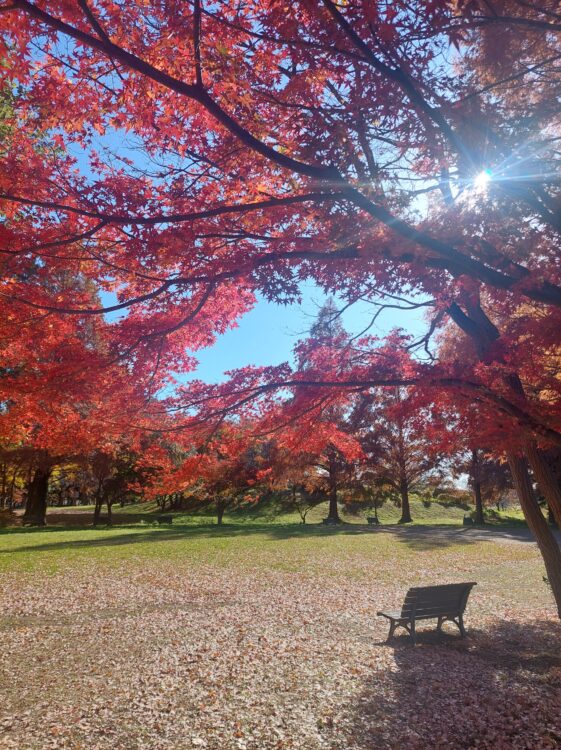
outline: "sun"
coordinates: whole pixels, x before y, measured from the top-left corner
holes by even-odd
[[[484,169],[476,175],[473,180],[473,184],[475,188],[479,191],[484,191],[487,189],[490,182],[492,178],[492,175],[489,169]]]

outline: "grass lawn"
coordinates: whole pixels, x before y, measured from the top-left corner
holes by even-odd
[[[0,531],[0,749],[181,750],[204,748],[231,750],[374,750],[467,748],[540,750],[561,745],[561,632],[538,552],[523,530],[495,528],[489,535],[457,526],[368,529],[357,523],[337,528],[268,522],[259,518],[218,528],[205,521],[177,517],[172,527],[132,524],[106,529],[52,527],[43,530],[11,529]],[[403,636],[385,645],[386,623],[374,615],[379,608],[395,608],[409,585],[476,580],[465,619],[470,636],[462,641],[451,626],[444,636],[435,636],[430,623],[414,649]]]
[[[414,525],[461,525],[464,517],[474,508],[470,503],[457,505],[441,500],[433,500],[427,505],[418,496],[412,495],[410,502]],[[297,513],[280,512],[274,500],[262,502],[225,516],[225,521],[239,525],[246,524],[252,527],[256,524],[291,525],[301,523]],[[94,505],[62,508],[53,507],[48,510],[49,525],[89,525],[93,516]],[[113,507],[113,515],[116,524],[136,523],[143,520],[150,524],[154,513],[163,513],[154,502],[129,504],[121,508],[118,504]],[[487,522],[491,525],[526,526],[520,508],[512,508],[505,511],[487,510]],[[173,515],[176,522],[192,525],[207,525],[216,523],[215,516],[206,512],[194,514],[166,510],[165,515]],[[389,501],[377,512],[382,525],[398,524],[401,513],[400,509]],[[343,521],[348,524],[366,524],[367,517],[373,515],[373,511],[364,511],[357,513],[350,513],[341,505],[339,511]],[[310,510],[307,517],[307,524],[318,524],[328,513],[328,503],[325,502]]]

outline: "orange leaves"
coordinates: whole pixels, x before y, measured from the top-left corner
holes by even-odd
[[[518,367],[535,398],[531,409],[556,425],[559,420],[558,386],[547,365],[558,346],[558,317],[543,322],[541,306],[523,310],[523,299],[553,308],[561,303],[558,256],[557,183],[558,78],[555,60],[557,35],[535,31],[551,21],[530,3],[516,8],[516,23],[484,18],[473,26],[474,4],[439,1],[338,3],[288,3],[269,0],[205,5],[200,27],[200,77],[195,69],[193,4],[176,2],[120,4],[91,0],[88,15],[78,3],[9,6],[0,16],[6,38],[1,125],[7,147],[1,150],[0,191],[5,220],[0,227],[5,277],[6,367],[26,370],[19,382],[40,393],[91,404],[92,414],[104,412],[102,394],[112,403],[111,379],[130,394],[131,403],[153,402],[157,394],[176,395],[171,376],[193,368],[192,352],[211,344],[253,306],[256,293],[285,304],[298,298],[301,281],[310,279],[349,302],[358,298],[377,304],[388,295],[430,298],[427,342],[439,332],[451,303],[480,296],[497,317],[502,338],[477,367],[467,346],[456,360],[435,368],[409,355],[410,341],[392,333],[384,344],[364,337],[352,353],[300,346],[297,355],[309,358],[305,368],[235,373],[228,388],[211,393],[206,413],[213,425],[231,409],[272,424],[285,377],[294,380],[285,417],[309,410],[308,430],[325,399],[330,407],[343,409],[350,392],[341,384],[415,383],[428,402],[441,382],[465,375],[501,397],[500,380],[508,367]],[[474,169],[484,166],[500,177],[475,201],[470,187]],[[73,346],[64,348],[51,327],[53,315]],[[448,49],[462,39],[460,53],[451,71]],[[262,399],[254,404],[236,388],[245,385]],[[340,451],[352,453],[354,447],[340,434]],[[151,421],[138,407],[143,428]],[[467,398],[455,385],[454,398]],[[62,313],[79,317],[63,323]]]

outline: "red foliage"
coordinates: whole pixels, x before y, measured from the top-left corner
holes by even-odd
[[[337,4],[329,0],[296,3],[289,14],[278,0],[187,4],[178,2],[118,4],[110,1],[72,2],[15,0],[2,8],[2,127],[7,136],[0,179],[3,259],[2,304],[6,329],[3,431],[7,441],[30,440],[54,452],[101,441],[115,428],[153,427],[153,395],[173,386],[171,374],[194,368],[193,351],[209,345],[254,304],[256,292],[285,303],[298,298],[300,280],[311,278],[349,301],[411,291],[429,299],[431,337],[450,317],[476,342],[437,362],[422,362],[410,356],[411,343],[395,335],[382,344],[367,339],[339,363],[319,349],[304,374],[286,365],[235,372],[229,384],[211,391],[199,383],[179,391],[174,408],[203,407],[207,422],[241,406],[246,415],[262,417],[263,404],[249,404],[255,394],[265,399],[270,420],[278,389],[293,388],[289,413],[308,416],[297,428],[305,431],[324,398],[335,403],[347,393],[377,385],[416,385],[420,400],[437,400],[470,414],[487,441],[533,434],[544,442],[561,443],[561,420],[558,369],[549,366],[558,349],[561,308],[557,171],[558,93],[555,14],[529,4],[502,2],[502,15],[488,15],[487,5],[474,2],[382,2]],[[483,195],[474,189],[473,179],[483,167],[492,171],[491,184]],[[198,417],[189,415],[184,424],[198,426]],[[102,314],[126,312],[110,322]],[[511,386],[515,375],[524,391]]]

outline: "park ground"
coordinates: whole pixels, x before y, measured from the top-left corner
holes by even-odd
[[[0,532],[0,749],[26,750],[69,748],[76,750],[314,750],[539,749],[561,747],[561,630],[537,550],[524,528],[500,525],[484,531],[453,525],[369,528],[359,522],[337,528],[233,519],[221,529],[199,518],[198,525],[179,515],[170,527],[153,525],[132,516],[128,525],[96,529],[61,524],[43,530],[5,529]],[[386,645],[386,624],[375,612],[399,605],[408,586],[456,581],[477,581],[465,614],[469,635],[462,641],[452,627],[438,637],[429,622],[413,648],[405,635]]]

